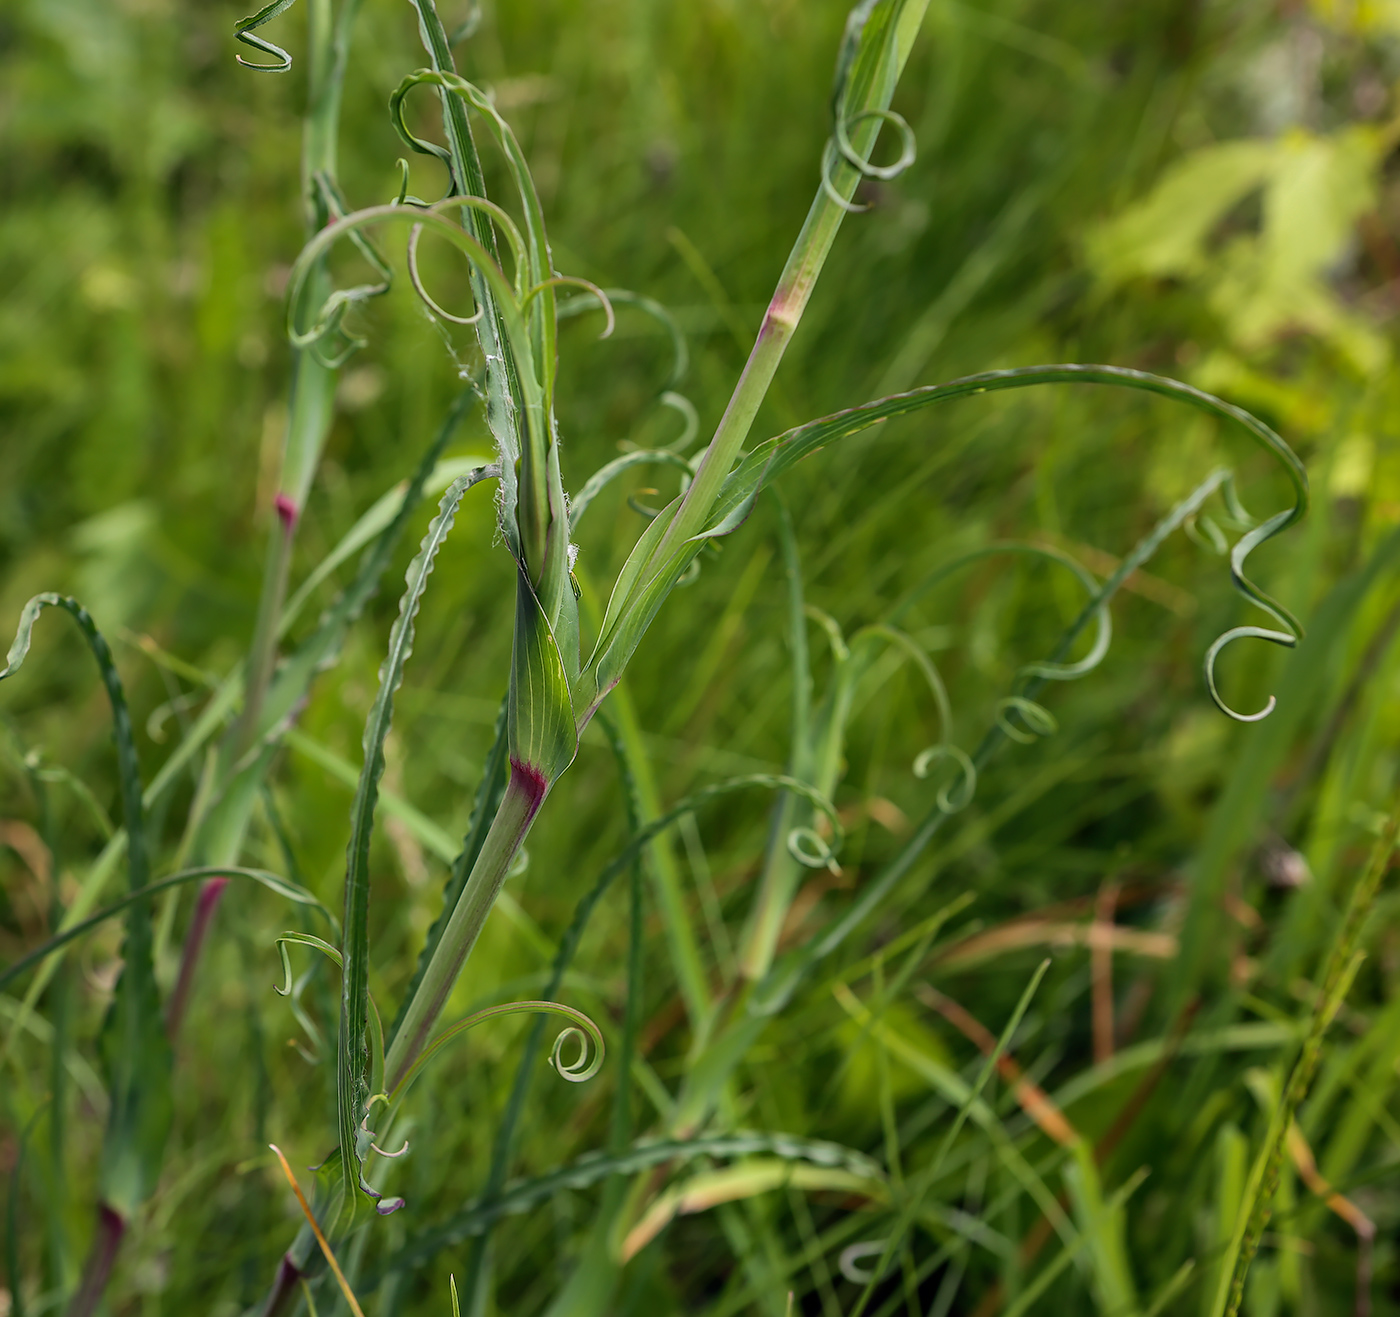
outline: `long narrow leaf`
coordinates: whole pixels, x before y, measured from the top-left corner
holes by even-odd
[[[369,849],[379,782],[384,766],[384,744],[392,722],[394,697],[413,646],[414,620],[437,554],[451,528],[461,499],[468,489],[497,473],[492,466],[459,477],[449,488],[406,574],[406,587],[380,674],[379,690],[363,738],[364,762],[352,809],[342,939],[344,963],[337,1062],[338,1123],[346,1203],[357,1208],[369,1191],[358,1169],[358,1138],[369,1095],[363,1068],[367,1051],[368,977]]]
[[[474,1200],[443,1224],[409,1242],[386,1263],[385,1271],[418,1266],[442,1249],[457,1244],[492,1226],[500,1217],[524,1212],[546,1201],[562,1189],[583,1189],[616,1175],[628,1176],[658,1166],[689,1161],[699,1157],[730,1158],[765,1155],[841,1170],[865,1180],[883,1180],[883,1169],[865,1154],[838,1144],[779,1133],[737,1131],[729,1134],[682,1140],[641,1141],[622,1153],[594,1152],[543,1176],[507,1187],[493,1202]]]
[[[125,1219],[149,1196],[158,1177],[173,1116],[170,1082],[173,1058],[165,1030],[154,974],[149,901],[136,899],[127,906],[122,973],[98,1043],[107,1074],[111,1102],[100,1171],[102,1201]],[[44,607],[59,607],[73,616],[96,661],[111,706],[125,831],[130,892],[135,893],[147,886],[147,857],[140,771],[125,693],[108,645],[84,607],[70,597],[45,592],[27,603],[0,679],[13,675],[22,665],[30,647],[33,625]]]

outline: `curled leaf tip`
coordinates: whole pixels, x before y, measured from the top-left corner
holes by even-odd
[[[575,1083],[584,1082],[596,1075],[601,1068],[605,1054],[602,1036],[593,1022],[588,1020],[589,1028],[567,1027],[557,1036],[551,1051],[550,1064],[562,1079]],[[572,1060],[564,1060],[563,1051],[572,1041],[578,1044],[578,1053]]]
[[[978,774],[974,761],[963,749],[949,742],[943,742],[925,749],[915,759],[913,769],[916,777],[923,779],[928,777],[935,764],[947,759],[952,759],[959,770],[959,776],[941,787],[935,798],[938,807],[942,813],[951,815],[964,809],[971,801],[976,791]]]
[[[250,60],[240,55],[236,55],[236,62],[253,71],[277,73],[287,72],[292,67],[292,58],[287,51],[274,43],[254,34],[254,29],[261,27],[290,8],[296,0],[273,0],[255,13],[239,20],[234,29],[234,36],[237,41],[269,57],[274,62],[266,63]]]
[[[471,316],[459,316],[445,310],[431,297],[424,284],[418,266],[417,248],[424,226],[417,223],[410,232],[407,248],[407,268],[411,284],[415,292],[431,313],[441,319],[456,324],[466,326],[474,325],[481,320],[484,310],[480,305]],[[403,188],[407,187],[407,174],[405,165]],[[402,196],[392,204],[402,205]]]
[[[836,851],[812,827],[795,827],[788,833],[787,844],[789,853],[800,863],[806,867],[816,869],[824,868],[834,874],[840,874],[840,867],[835,858]]]
[[[523,310],[533,299],[548,288],[562,286],[575,286],[583,289],[597,299],[605,315],[605,326],[598,338],[605,339],[611,336],[615,328],[615,313],[612,301],[604,290],[589,280],[574,276],[555,275],[537,284],[527,291],[520,302]]]
[[[998,702],[996,716],[997,723],[1009,738],[1022,744],[1030,744],[1040,737],[1052,735],[1058,730],[1058,722],[1044,706],[1022,696],[1009,696]],[[1018,714],[1025,729],[1019,728],[1009,720],[1012,713]]]
[[[1275,708],[1278,700],[1271,694],[1264,707],[1253,714],[1243,714],[1231,708],[1219,693],[1215,675],[1215,665],[1220,652],[1233,641],[1245,638],[1263,639],[1286,648],[1295,648],[1300,637],[1293,633],[1252,626],[1242,626],[1228,630],[1216,639],[1206,652],[1203,665],[1206,684],[1211,699],[1224,714],[1236,721],[1246,723],[1258,722],[1268,718]]]

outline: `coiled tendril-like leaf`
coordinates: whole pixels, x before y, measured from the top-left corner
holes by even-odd
[[[235,26],[234,35],[237,41],[273,58],[277,62],[266,64],[249,60],[240,55],[236,56],[237,63],[254,71],[278,73],[289,71],[293,63],[290,54],[280,46],[254,34],[254,30],[266,24],[286,11],[294,4],[296,0],[271,0],[273,1],[252,15],[239,20]]]
[[[1303,636],[1303,627],[1292,612],[1257,586],[1245,573],[1246,560],[1255,549],[1300,520],[1307,512],[1310,497],[1306,472],[1299,457],[1271,427],[1247,411],[1183,382],[1127,368],[1097,365],[1059,364],[985,372],[887,397],[802,425],[757,445],[730,473],[712,510],[709,528],[696,539],[729,533],[746,520],[757,492],[796,462],[830,444],[880,422],[956,398],[1052,383],[1080,383],[1123,387],[1157,394],[1186,404],[1240,427],[1279,463],[1293,490],[1294,504],[1250,528],[1230,550],[1230,576],[1236,590],[1280,624],[1278,629],[1236,626],[1212,643],[1204,658],[1205,680],[1210,696],[1223,713],[1239,721],[1255,721],[1272,711],[1272,700],[1256,714],[1241,714],[1230,707],[1218,691],[1214,669],[1221,650],[1237,639],[1253,636],[1292,649]],[[1212,492],[1223,487],[1232,519],[1244,513],[1229,483],[1229,471],[1219,471],[1208,478]]]
[[[600,1071],[606,1056],[606,1046],[602,1032],[594,1021],[582,1011],[557,1002],[542,1000],[528,1000],[500,1004],[476,1011],[442,1031],[427,1046],[390,1092],[383,1096],[392,1104],[400,1100],[431,1059],[452,1041],[479,1024],[489,1020],[522,1013],[555,1014],[572,1022],[556,1038],[551,1051],[550,1064],[563,1079],[575,1083],[586,1082]],[[565,1061],[563,1051],[572,1042],[579,1043],[579,1054],[571,1061]]]

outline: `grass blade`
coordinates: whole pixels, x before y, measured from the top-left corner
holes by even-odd
[[[1364,922],[1373,905],[1395,848],[1400,818],[1393,809],[1373,850],[1368,864],[1353,889],[1341,928],[1329,952],[1308,1031],[1280,1102],[1272,1116],[1263,1149],[1253,1167],[1211,1312],[1236,1317],[1243,1299],[1245,1279],[1270,1216],[1287,1145],[1287,1136],[1300,1103],[1307,1093],[1320,1060],[1323,1038],[1350,988],[1362,956],[1359,945]]]

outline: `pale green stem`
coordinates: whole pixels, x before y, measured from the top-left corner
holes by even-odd
[[[388,1050],[385,1062],[385,1088],[392,1093],[422,1052],[452,992],[463,965],[473,949],[543,799],[544,783],[530,771],[512,762],[509,784],[461,895]]]
[[[230,763],[240,760],[256,738],[263,702],[274,671],[280,620],[285,598],[295,531],[330,426],[336,373],[305,350],[295,353],[291,397],[276,506],[277,518],[272,530],[259,610],[248,662],[244,706]],[[308,110],[304,126],[301,175],[307,237],[314,236],[329,217],[318,179],[335,177],[340,106],[350,30],[360,0],[344,0],[338,21],[331,0],[312,0],[308,6]],[[319,306],[329,288],[324,271],[308,285],[305,296]]]
[[[819,188],[780,278],[741,377],[681,505],[653,555],[652,563],[666,564],[684,542],[702,531],[722,484],[732,468],[804,312],[846,212],[824,188]],[[902,71],[928,0],[917,0],[907,6],[896,37],[892,88]],[[849,137],[856,151],[867,158],[879,134],[879,121],[855,122]],[[849,202],[861,178],[853,167],[841,161],[830,178],[834,191]],[[881,94],[879,79],[866,103],[846,107],[851,120],[865,111],[888,108],[888,93]]]

